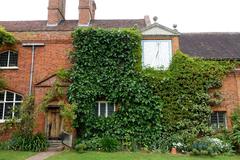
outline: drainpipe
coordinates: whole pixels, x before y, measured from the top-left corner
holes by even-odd
[[[32,86],[33,82],[34,66],[35,53],[35,49],[36,47],[40,47],[44,46],[44,43],[23,43],[22,46],[25,47],[30,47],[32,48],[31,65],[30,76],[29,80],[30,78],[29,83],[29,94],[31,97],[32,93]]]

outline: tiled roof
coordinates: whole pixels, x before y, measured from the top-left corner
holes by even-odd
[[[198,57],[200,57],[208,59],[239,59],[240,61],[240,33],[233,33],[225,32],[223,33],[182,33],[180,36],[180,47],[181,51],[191,56]]]
[[[216,33],[184,33],[180,34],[180,47],[181,51],[191,56],[204,58],[209,59],[240,59],[240,33],[231,33],[227,32],[221,33]],[[71,31],[78,27],[78,20],[66,20],[61,22],[58,26],[52,27],[47,27],[47,21],[0,21],[0,25],[4,26],[7,31],[14,32],[21,32],[54,31]],[[124,20],[91,20],[90,26],[96,27],[107,28],[121,28],[138,27],[139,29],[143,29],[147,26],[144,19],[126,19]]]
[[[0,25],[4,26],[8,32],[21,32],[46,31],[70,31],[74,30],[74,28],[78,27],[78,20],[64,20],[66,21],[62,21],[58,26],[52,27],[47,26],[47,21],[0,21]],[[144,19],[130,19],[128,20],[93,20],[91,21],[90,26],[96,27],[109,28],[123,28],[134,27],[136,26],[140,29],[145,27],[146,25]]]
[[[91,23],[92,26],[94,27],[111,28],[121,28],[138,27],[140,29],[144,28],[146,27],[145,20],[143,19],[128,19],[130,20],[124,19],[126,20],[93,20]]]

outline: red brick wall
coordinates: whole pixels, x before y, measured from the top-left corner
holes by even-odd
[[[212,107],[212,110],[215,111],[226,111],[227,121],[227,128],[230,129],[232,128],[231,117],[231,115],[235,108],[236,107],[239,105],[240,99],[239,92],[240,94],[240,73],[236,72],[231,72],[233,73],[228,74],[223,81],[223,85],[220,89],[221,94],[222,94],[224,99],[220,106]]]
[[[18,93],[24,96],[24,97],[28,95],[29,87],[29,82],[31,62],[32,51],[32,47],[23,47],[22,44],[24,42],[41,42],[46,45],[42,47],[36,47],[35,52],[35,59],[33,79],[33,93],[35,96],[35,102],[36,106],[39,104],[49,88],[44,87],[35,89],[35,84],[56,73],[59,69],[66,68],[70,68],[70,62],[68,58],[69,53],[72,49],[72,45],[71,32],[19,32],[17,33],[13,33],[14,35],[19,41],[17,45],[13,47],[9,47],[1,48],[0,52],[5,50],[12,49],[18,51],[18,69],[11,70],[5,69],[7,70],[0,70],[0,76],[6,80],[7,84],[7,89]],[[36,131],[44,132],[45,122],[44,113],[38,114],[37,127]]]
[[[12,48],[18,51],[19,58],[18,61],[18,69],[14,70],[0,70],[0,76],[4,77],[8,85],[7,89],[8,89],[21,94],[25,96],[28,95],[29,85],[29,81],[31,61],[31,47],[23,47],[21,42],[41,42],[46,45],[42,47],[37,47],[35,53],[35,67],[33,78],[33,84],[37,84],[39,82],[54,74],[57,71],[62,68],[66,68],[70,67],[70,63],[68,57],[69,51],[72,50],[72,44],[71,33],[70,31],[62,32],[53,32],[17,32],[13,33],[18,40],[20,40],[18,44]],[[231,122],[229,118],[234,108],[239,104],[240,98],[239,96],[240,92],[240,73],[234,72],[226,76],[223,83],[223,87],[220,89],[224,96],[225,100],[220,107],[213,107],[213,110],[218,111],[227,111],[228,123],[228,128],[231,128]],[[33,85],[33,93],[35,96],[35,102],[36,106],[41,103],[42,99],[47,92],[50,87],[36,87]],[[44,113],[40,113],[38,117],[37,124],[37,131],[44,132],[45,124],[45,117]],[[164,37],[164,40],[170,38],[173,42],[173,50],[174,52],[179,48],[178,37]],[[0,51],[2,51],[10,48],[1,48]],[[163,37],[155,37],[158,39],[162,39]],[[146,39],[153,37],[143,37]]]

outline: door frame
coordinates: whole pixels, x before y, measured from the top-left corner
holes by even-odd
[[[45,134],[48,139],[55,140],[60,140],[61,138],[61,134],[63,131],[63,119],[60,114],[60,106],[58,105],[48,105],[45,117]],[[48,119],[49,121],[49,116],[52,116],[48,114],[52,114],[50,113],[54,112],[59,113],[59,119],[60,117],[59,124],[59,136],[57,137],[50,137],[50,133],[51,135],[49,128],[50,127],[49,124]]]

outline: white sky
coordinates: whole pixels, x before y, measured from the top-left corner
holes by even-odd
[[[181,32],[240,32],[240,0],[95,0],[97,5],[96,16],[97,19],[118,19],[141,18],[145,15],[156,16],[159,18],[158,22],[163,25],[170,27],[175,23],[178,24],[178,30]],[[47,20],[47,12],[48,0],[0,0],[0,21],[7,20]],[[67,0],[66,19],[78,19],[78,0]]]

